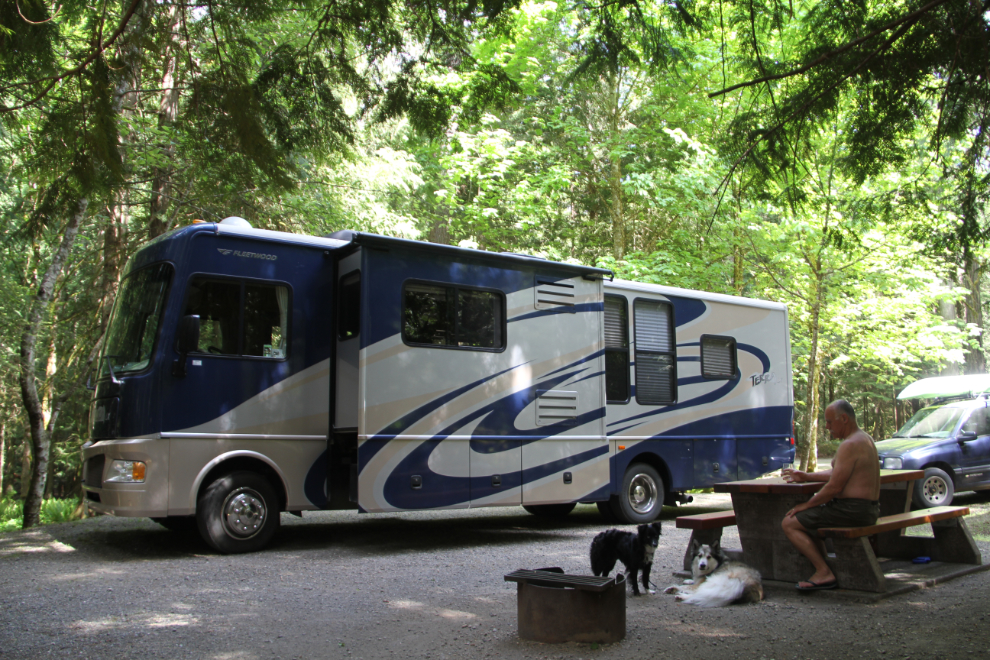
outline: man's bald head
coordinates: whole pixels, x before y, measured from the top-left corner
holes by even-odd
[[[848,401],[840,399],[830,404],[825,411],[825,415],[826,427],[834,438],[845,439],[858,429],[854,410]]]

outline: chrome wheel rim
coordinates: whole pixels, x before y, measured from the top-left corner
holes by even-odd
[[[652,511],[657,501],[657,487],[654,481],[647,474],[639,473],[634,476],[631,481],[628,493],[628,499],[630,507],[638,514],[646,514]]]
[[[941,477],[935,476],[930,476],[925,481],[923,487],[923,492],[926,500],[934,504],[939,504],[946,499],[948,490],[947,485]]]
[[[222,516],[226,533],[233,538],[240,540],[249,539],[260,532],[264,524],[267,514],[264,500],[258,492],[245,486],[231,492],[224,501]]]

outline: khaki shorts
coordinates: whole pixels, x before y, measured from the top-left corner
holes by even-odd
[[[837,527],[863,527],[875,524],[879,516],[879,502],[855,498],[849,498],[843,499],[835,498],[821,505],[797,513],[796,518],[805,529],[810,530]]]

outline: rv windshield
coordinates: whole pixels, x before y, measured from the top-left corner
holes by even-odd
[[[920,410],[892,437],[899,438],[914,438],[919,437],[942,438],[948,437],[955,428],[965,410],[964,408],[931,406]]]
[[[109,375],[111,364],[115,375],[143,370],[149,365],[156,342],[162,318],[173,268],[168,264],[162,263],[143,268],[131,274],[122,281],[114,306],[101,362],[101,376]]]

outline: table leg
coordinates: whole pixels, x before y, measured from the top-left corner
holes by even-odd
[[[898,531],[878,535],[880,556],[896,559],[909,560],[919,556],[927,556],[936,561],[980,565],[982,561],[981,552],[973,539],[963,518],[953,518],[931,524],[934,537],[902,536]]]
[[[853,539],[837,538],[832,539],[835,549],[836,557],[827,560],[832,571],[835,575],[840,587],[849,588],[853,585],[858,590],[881,593],[886,591],[885,578],[869,541],[865,536]]]
[[[808,495],[782,495],[768,498],[765,494],[743,493],[733,493],[732,498],[743,554],[743,561],[759,571],[764,579],[794,582],[806,579],[814,573],[814,568],[809,560],[795,550],[781,528],[781,522],[785,514],[797,504],[807,501]]]

